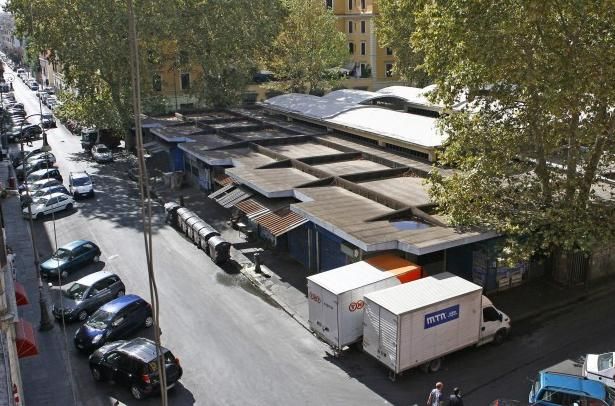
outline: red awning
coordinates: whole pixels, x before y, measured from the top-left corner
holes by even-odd
[[[14,288],[16,297],[16,301],[17,305],[25,305],[29,304],[29,301],[24,287],[19,282],[15,281],[14,284]]]
[[[34,333],[32,326],[30,323],[24,320],[21,320],[15,323],[16,337],[16,345],[19,359],[20,358],[37,355],[38,351],[36,344]]]

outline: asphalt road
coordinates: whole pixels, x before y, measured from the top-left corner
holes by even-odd
[[[331,356],[327,346],[320,342],[273,304],[266,300],[239,274],[229,274],[213,264],[205,254],[164,223],[162,209],[156,205],[154,220],[154,263],[161,304],[162,343],[180,358],[184,371],[181,385],[170,394],[170,405],[365,405],[391,404],[402,405],[424,404],[427,394],[437,379],[443,381],[447,392],[457,385],[465,392],[466,405],[484,405],[498,397],[526,400],[530,384],[528,380],[540,369],[567,358],[575,358],[587,352],[615,351],[611,334],[615,327],[610,298],[577,306],[529,323],[513,324],[514,335],[502,345],[468,349],[446,357],[443,371],[431,375],[411,370],[392,382],[388,379],[386,370],[365,354],[352,351],[338,359]],[[90,239],[100,245],[103,253],[101,263],[71,276],[71,281],[99,269],[114,271],[124,280],[128,291],[149,298],[137,187],[126,176],[126,165],[120,162],[104,165],[94,164],[81,150],[78,138],[61,127],[49,131],[49,141],[65,179],[71,170],[87,170],[93,178],[96,194],[94,199],[79,201],[75,210],[37,223],[35,229],[41,255],[48,255],[58,245],[80,238]],[[67,347],[72,368],[72,379],[79,403],[85,405],[109,405],[113,398],[127,404],[135,404],[126,389],[94,382],[89,373],[86,357],[75,352],[71,339],[77,324],[67,325]],[[38,111],[38,99],[17,79],[14,84],[17,94],[29,113]],[[138,404],[159,404],[158,397]],[[143,331],[142,335],[151,337],[152,331]]]

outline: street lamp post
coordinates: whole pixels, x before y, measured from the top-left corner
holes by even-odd
[[[33,250],[34,264],[37,274],[39,296],[40,318],[39,331],[47,331],[53,329],[54,325],[51,320],[46,299],[43,290],[43,285],[38,252],[34,234],[32,211],[31,206],[32,202],[26,176],[25,169],[27,165],[27,160],[24,153],[24,142],[25,140],[22,133],[23,125],[27,118],[34,116],[42,116],[42,114],[36,113],[26,117],[20,126],[21,148],[21,153],[24,160],[23,164],[24,172],[24,180],[26,195],[31,239]],[[51,151],[51,147],[49,146],[44,128],[42,128],[43,144],[41,149],[43,152],[47,152]]]

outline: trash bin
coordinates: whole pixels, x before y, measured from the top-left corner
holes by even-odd
[[[186,224],[185,231],[187,238],[193,240],[193,230],[194,232],[193,226],[199,222],[203,222],[200,217],[196,215],[186,220]]]
[[[175,227],[177,227],[178,223],[177,222],[177,212],[181,207],[180,205],[174,202],[169,202],[164,205],[164,207],[166,214],[166,221],[171,225]]]
[[[209,251],[209,255],[214,263],[221,264],[225,262],[229,259],[230,255],[230,250],[231,244],[225,240],[220,236],[212,236],[208,241]]]
[[[196,216],[196,214],[190,210],[182,207],[183,208],[181,208],[177,210],[178,220],[178,225],[180,230],[185,233],[186,231],[186,224],[187,220],[191,218]]]
[[[209,255],[209,250],[208,241],[211,237],[220,235],[221,234],[211,226],[207,224],[206,227],[200,229],[197,234],[197,237],[195,237],[195,244],[199,247]]]

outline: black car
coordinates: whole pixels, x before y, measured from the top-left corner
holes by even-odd
[[[136,399],[142,399],[152,394],[160,392],[160,379],[158,370],[157,353],[155,343],[147,338],[136,338],[129,341],[118,341],[103,346],[89,357],[90,370],[94,379],[98,381],[105,381],[110,380],[123,386],[129,387],[132,396]],[[172,389],[183,373],[179,360],[167,349],[162,347],[162,351],[164,359],[166,376],[166,390]]]
[[[45,128],[54,128],[57,126],[56,123],[54,116],[51,114],[43,114],[41,117],[41,126]]]
[[[79,269],[91,262],[95,263],[99,261],[101,253],[100,248],[92,242],[87,240],[75,240],[61,247],[49,258],[40,264],[40,270],[43,277],[57,277],[59,271],[63,280],[67,277],[69,272],[75,270]]]
[[[77,349],[85,351],[92,351],[97,348],[108,342],[125,338],[131,334],[143,328],[150,328],[153,324],[153,319],[151,305],[143,299],[137,295],[132,294],[119,297],[105,304],[92,314],[88,321],[79,328],[75,334],[74,339],[74,343]]]
[[[32,183],[44,179],[57,179],[61,184],[63,181],[61,174],[57,168],[50,168],[48,169],[42,169],[38,171],[34,172],[27,176],[27,183]]]

